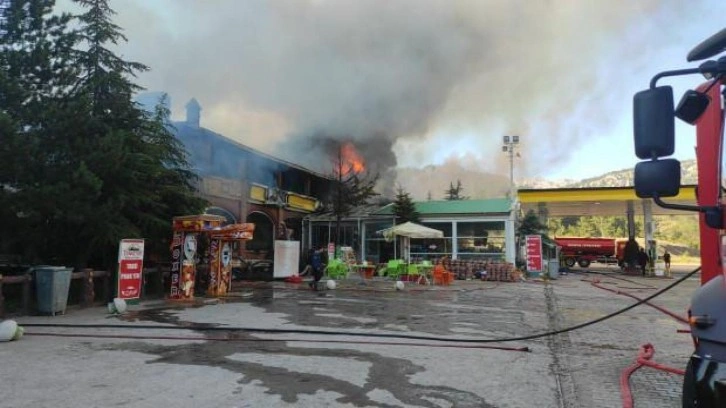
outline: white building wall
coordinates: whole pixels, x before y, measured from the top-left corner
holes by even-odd
[[[515,230],[516,228],[515,215],[512,213],[509,220],[505,221],[505,261],[514,264],[516,259],[516,255],[517,247],[516,249]]]

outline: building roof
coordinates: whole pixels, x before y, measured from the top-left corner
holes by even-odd
[[[374,204],[363,204],[365,205],[358,206],[352,209],[348,215],[342,218],[343,221],[347,221],[356,220],[364,218],[368,220],[378,218],[392,219],[393,215],[392,213],[388,214],[380,214],[377,212],[381,209],[380,205]],[[332,221],[336,219],[335,215],[329,211],[322,212],[311,214],[307,217],[312,221]]]
[[[214,141],[219,144],[221,153],[217,155],[225,154],[234,156],[236,152],[234,149],[238,149],[278,164],[303,171],[323,179],[330,179],[330,176],[315,171],[294,163],[273,156],[231,139],[223,135],[202,127],[194,127],[183,121],[172,122],[173,127],[172,130],[185,146],[190,151],[190,143],[194,141],[203,141],[204,144],[208,144]],[[197,171],[203,174],[212,174],[236,179],[239,175],[234,172],[231,174],[217,174],[221,172],[202,167],[194,159],[195,151],[191,151],[191,160]],[[217,157],[218,162],[221,158]]]
[[[432,201],[414,202],[416,210],[423,216],[439,215],[478,214],[509,213],[511,208],[511,201],[506,198],[497,198],[495,199],[463,200],[441,201]],[[373,213],[376,215],[393,215],[393,204],[390,204]]]

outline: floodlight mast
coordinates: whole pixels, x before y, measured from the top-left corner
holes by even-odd
[[[510,137],[506,135],[503,138],[503,142],[502,151],[508,154],[509,159],[510,175],[510,199],[514,200],[515,194],[514,171],[514,165],[513,167],[514,160],[515,150],[519,145],[519,136],[515,135]]]

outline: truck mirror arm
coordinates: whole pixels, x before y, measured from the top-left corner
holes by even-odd
[[[678,76],[696,74],[702,73],[700,68],[687,68],[689,69],[684,69],[664,71],[657,74],[651,79],[650,84],[650,89],[655,89],[657,85],[658,80],[664,77]]]
[[[657,205],[663,208],[678,210],[704,213],[706,223],[709,227],[717,229],[723,229],[723,210],[721,206],[696,206],[679,204],[667,203],[662,200],[657,194],[653,194],[652,199]]]

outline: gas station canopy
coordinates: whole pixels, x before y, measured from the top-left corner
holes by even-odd
[[[643,215],[643,202],[650,202],[651,211],[653,215],[684,215],[693,213],[662,208],[653,203],[651,199],[642,199],[637,197],[633,187],[598,187],[596,188],[570,188],[548,189],[521,189],[517,192],[522,212],[526,214],[530,209],[538,215],[544,208],[548,217],[581,216],[626,216],[629,202],[632,202],[633,215]],[[692,185],[681,186],[679,195],[675,197],[662,199],[668,203],[696,205],[696,186]]]

